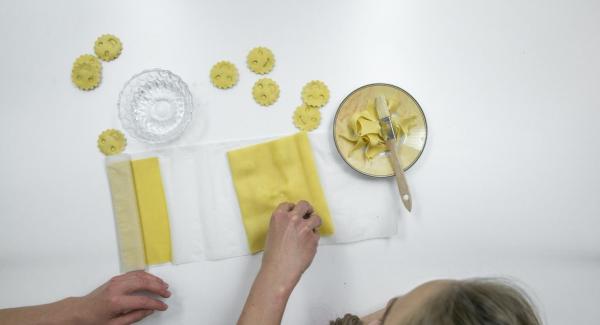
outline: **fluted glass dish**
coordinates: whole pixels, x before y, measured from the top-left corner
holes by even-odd
[[[153,69],[144,71],[133,76],[125,85],[119,96],[118,108],[119,112],[119,118],[125,130],[136,139],[151,144],[159,144],[171,142],[180,137],[192,120],[193,106],[192,96],[187,85],[180,77],[169,71],[160,69]]]

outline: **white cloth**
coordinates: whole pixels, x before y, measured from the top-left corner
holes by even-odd
[[[273,138],[257,139],[210,143],[145,154],[156,155],[160,157],[170,218],[174,264],[196,261],[203,257],[212,260],[228,258],[250,254],[248,248],[240,211],[225,152],[238,148],[262,142]],[[309,136],[320,178],[335,227],[335,234],[330,237],[321,237],[321,244],[331,244],[352,242],[375,238],[390,237],[397,233],[398,218],[402,209],[393,178],[374,178],[362,175],[349,167],[340,157],[329,134],[311,133]]]
[[[203,245],[202,240],[202,226],[199,220],[200,214],[197,197],[198,195],[198,187],[196,175],[195,161],[192,154],[183,149],[174,149],[167,155],[161,155],[159,158],[169,217],[171,235],[172,261],[175,264],[181,264],[196,261],[202,259],[202,249]]]

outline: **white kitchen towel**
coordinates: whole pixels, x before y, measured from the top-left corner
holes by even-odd
[[[399,197],[396,183],[394,177],[384,178],[375,178],[358,173],[346,164],[338,153],[331,134],[309,134],[317,167],[336,230],[335,234],[331,237],[322,237],[321,243],[328,244],[354,242],[369,239],[389,237],[397,234],[399,218],[403,210]]]
[[[161,160],[161,168],[168,170],[163,175],[171,223],[171,232],[174,263],[192,262],[204,258],[211,260],[221,259],[250,254],[238,204],[225,152],[238,148],[266,141],[272,138],[267,138],[210,143],[173,149],[155,153]],[[337,152],[331,135],[322,133],[311,133],[309,136],[320,178],[336,230],[334,236],[321,238],[321,244],[331,244],[352,242],[375,238],[390,237],[397,233],[398,219],[402,210],[394,180],[390,178],[374,178],[362,175],[349,167],[341,158]]]
[[[202,249],[203,245],[202,240],[202,227],[200,221],[200,213],[198,203],[198,188],[194,156],[183,148],[176,148],[164,154],[159,154],[160,165],[169,216],[171,236],[172,262],[175,264],[179,264],[197,261],[202,259]]]

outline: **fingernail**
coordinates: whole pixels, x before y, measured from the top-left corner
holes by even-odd
[[[153,313],[155,311],[151,310],[146,310],[145,313],[146,317],[147,316]]]
[[[172,293],[168,290],[166,290],[166,292],[167,296],[171,296]]]

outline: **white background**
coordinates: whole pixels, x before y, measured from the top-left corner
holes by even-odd
[[[67,296],[85,294],[118,272],[118,258],[111,205],[102,158],[95,145],[98,133],[116,125],[116,104],[121,86],[134,74],[153,67],[169,69],[182,77],[192,89],[198,108],[195,125],[180,143],[293,133],[291,118],[303,83],[318,78],[328,83],[332,94],[319,130],[329,132],[333,115],[344,96],[365,83],[382,82],[394,83],[410,92],[422,105],[430,127],[425,154],[407,174],[414,196],[414,213],[401,216],[399,237],[347,245],[323,247],[291,298],[284,319],[284,324],[326,324],[326,320],[349,311],[362,315],[384,305],[387,299],[429,279],[483,276],[507,276],[517,279],[533,296],[548,324],[597,324],[600,317],[600,170],[600,101],[598,94],[600,79],[600,1],[260,1],[1,1],[0,6],[0,283],[0,307],[42,303]],[[146,324],[234,324],[260,262],[260,255],[222,261],[158,267],[150,270],[171,284],[173,294],[168,312],[148,318]],[[77,90],[70,81],[71,64],[79,54],[92,53],[94,39],[105,32],[120,36],[125,50],[116,61],[104,63],[101,87],[88,93]],[[246,52],[258,45],[268,46],[276,54],[277,66],[269,76],[279,82],[282,96],[274,106],[264,109],[253,102],[249,89],[257,78],[244,65]],[[230,91],[214,89],[207,80],[210,67],[222,58],[233,61],[240,70],[240,83]]]

